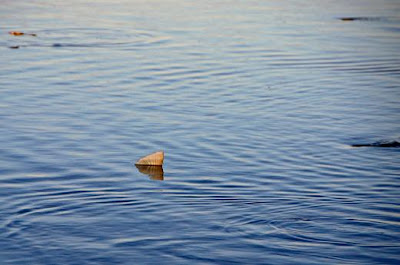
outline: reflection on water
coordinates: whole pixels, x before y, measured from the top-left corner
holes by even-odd
[[[9,31],[9,35],[14,36],[9,39],[9,47],[38,48],[88,48],[92,49],[101,48],[111,48],[115,47],[124,48],[142,47],[144,46],[149,47],[153,45],[159,45],[168,42],[168,37],[164,36],[160,36],[153,32],[149,31],[143,31],[136,29],[132,29],[126,30],[122,28],[87,28],[79,27],[73,28],[69,27],[59,28],[47,28],[43,29],[39,29],[35,31],[35,33],[15,31]]]
[[[147,175],[153,180],[164,180],[164,174],[163,167],[161,166],[155,166],[139,165],[135,165],[139,171],[140,172]]]

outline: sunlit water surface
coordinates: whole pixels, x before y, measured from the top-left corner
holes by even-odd
[[[350,145],[400,140],[400,2],[395,0],[251,1],[76,1],[3,1],[0,8],[0,264],[342,264],[400,264],[400,148],[365,147],[355,148]],[[163,174],[144,175],[133,163],[142,156],[157,150],[166,151]],[[37,35],[11,36],[8,31],[20,31]]]

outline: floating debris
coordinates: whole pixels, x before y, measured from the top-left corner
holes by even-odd
[[[23,35],[26,33],[15,31],[10,31],[9,33],[10,35],[19,36]]]
[[[15,36],[20,36],[24,35],[35,36],[36,38],[37,34],[31,33],[27,33],[16,31],[10,31],[9,34]]]
[[[136,165],[136,166],[140,173],[148,175],[152,180],[164,180],[164,174],[162,166],[156,166],[140,165]]]
[[[355,144],[351,146],[353,147],[400,147],[400,142],[396,141],[379,141],[374,143],[368,144]]]
[[[136,162],[135,165],[139,165],[156,166],[162,166],[164,158],[164,153],[163,151],[160,151],[153,153],[144,157],[143,157]]]
[[[376,21],[380,19],[376,17],[342,17],[338,19],[341,19],[339,20],[346,21]]]

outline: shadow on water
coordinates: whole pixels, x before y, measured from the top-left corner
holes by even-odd
[[[163,167],[161,166],[153,166],[139,165],[135,165],[139,171],[141,173],[149,176],[150,179],[155,180],[164,180],[164,176]]]

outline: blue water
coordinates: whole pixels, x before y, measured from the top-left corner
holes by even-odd
[[[75,1],[4,1],[0,10],[0,264],[336,264],[400,264],[400,148],[373,146],[356,148],[351,145],[374,143],[378,141],[400,141],[400,2],[395,0],[251,1],[158,1]],[[164,175],[141,172],[133,165],[137,158],[158,150],[165,150]],[[8,31],[20,31],[37,35],[11,36]],[[344,21],[345,17],[368,18]]]

